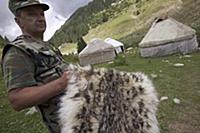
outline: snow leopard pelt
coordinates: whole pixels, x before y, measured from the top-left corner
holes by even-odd
[[[78,67],[71,66],[70,70],[72,74],[68,82],[68,85],[66,89],[66,94],[61,98],[61,102],[59,111],[59,115],[60,123],[62,128],[60,133],[159,133],[159,129],[158,124],[156,117],[156,113],[158,102],[157,94],[152,83],[148,78],[148,77],[141,73],[121,72],[116,70],[108,69],[94,69],[94,70],[89,67],[82,69]]]

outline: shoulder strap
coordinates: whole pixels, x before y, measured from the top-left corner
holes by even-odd
[[[25,35],[20,35],[22,36],[17,37],[14,41],[7,44],[6,45],[3,49],[2,56],[2,61],[4,57],[7,52],[12,46],[16,47],[22,51],[27,54],[27,55],[32,57],[33,56],[29,50],[30,50],[34,52],[38,53],[40,48],[42,47],[40,45],[40,47],[36,44],[38,43],[33,43],[36,41],[32,41],[34,40],[30,37]]]
[[[26,44],[22,38],[20,37],[16,38],[13,42],[7,43],[4,47],[2,52],[1,63],[1,68],[3,72],[3,68],[2,64],[3,66],[3,61],[6,54],[11,47],[15,47],[19,49],[29,56],[32,57],[31,53],[29,52],[28,51],[25,46]]]
[[[25,49],[26,48],[21,46],[23,45],[16,45],[16,43],[9,43],[5,45],[2,52],[2,62],[3,60],[3,59],[8,50],[13,46],[16,47],[24,52],[29,56],[31,56],[31,54]],[[22,44],[23,44],[23,43],[22,42]]]
[[[33,59],[34,64],[37,65],[39,64],[40,65],[42,60],[39,59],[37,55],[39,53],[42,51],[44,51],[41,53],[45,54],[44,53],[48,54],[53,56],[52,52],[54,52],[56,51],[48,52],[43,49],[44,47],[38,43],[34,41],[30,41],[32,40],[26,38],[22,36],[23,37],[18,37],[17,39],[10,43],[6,44],[6,45],[3,49],[2,57],[2,61],[3,63],[3,59],[6,54],[11,47],[15,47],[19,49],[29,56],[32,60]],[[38,77],[43,74],[43,75],[47,73],[48,73],[54,69],[55,69],[58,74],[62,73],[62,72],[59,67],[58,64],[61,64],[58,62],[53,65],[48,67],[43,71],[37,74],[36,77]],[[60,57],[58,60],[61,61]],[[56,52],[55,54],[57,54]]]

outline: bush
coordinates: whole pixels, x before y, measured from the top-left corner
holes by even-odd
[[[117,66],[122,66],[127,64],[126,59],[125,53],[120,53],[120,55],[119,53],[114,61],[114,65]]]

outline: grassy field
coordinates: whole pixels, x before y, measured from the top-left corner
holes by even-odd
[[[166,96],[170,99],[160,102],[158,113],[158,118],[160,125],[161,129],[161,133],[198,133],[200,130],[200,102],[199,104],[200,98],[200,70],[199,65],[200,53],[196,53],[191,55],[191,57],[184,56],[180,55],[175,55],[167,57],[153,58],[141,58],[136,54],[132,54],[137,50],[133,50],[130,54],[126,54],[125,63],[120,63],[120,61],[116,61],[112,64],[106,65],[109,67],[113,67],[120,70],[133,71],[139,71],[143,72],[147,74],[151,77],[151,75],[156,75],[156,78],[152,79],[160,97],[162,96]],[[173,101],[174,97],[180,99],[181,103],[176,105]],[[179,68],[174,66],[175,63],[182,63],[185,65]]]
[[[73,43],[68,43],[63,45],[59,48],[60,50],[63,55],[75,53],[77,50],[77,45]]]
[[[140,19],[136,21],[130,14],[131,10],[125,12],[123,16],[120,16],[111,21],[92,30],[90,32],[85,38],[89,40],[95,36],[103,39],[109,36],[124,41],[129,47],[133,47],[133,49],[125,52],[127,54],[118,56],[114,62],[110,64],[106,63],[94,67],[102,67],[113,68],[125,71],[141,71],[148,75],[152,80],[160,97],[167,96],[168,100],[160,102],[157,115],[160,125],[161,133],[199,133],[200,129],[200,52],[193,53],[189,56],[185,56],[177,54],[170,56],[155,58],[141,58],[138,53],[137,43],[138,43],[144,35],[148,28],[142,28],[138,26],[134,27],[134,24],[142,25],[151,20],[152,16],[154,17],[156,10],[164,9],[162,12],[175,3],[181,0],[167,0],[158,4],[158,0],[156,0],[145,6],[149,6],[143,9],[145,16],[140,16]],[[16,112],[12,110],[7,99],[7,93],[3,81],[2,76],[0,76],[0,133],[48,133],[45,127],[41,122],[38,114],[28,115],[24,114],[29,110],[25,110],[21,112]],[[172,16],[196,29],[198,38],[200,38],[200,1],[194,0],[183,0],[182,8],[168,13]],[[68,62],[77,62],[78,58],[71,55],[69,56],[65,56]],[[174,97],[180,99],[180,105],[173,102]],[[174,63],[183,63],[184,67],[175,67]],[[154,78],[150,75],[157,75]],[[151,15],[147,15],[147,12],[151,13]],[[146,20],[141,22],[140,20]]]
[[[200,60],[200,53],[195,53],[190,56],[176,55],[166,57],[154,58],[141,58],[138,54],[136,49],[132,49],[124,55],[120,55],[113,63],[109,64],[103,64],[95,66],[100,67],[114,68],[119,70],[128,71],[139,71],[143,72],[149,76],[152,79],[160,97],[162,96],[166,96],[170,99],[160,102],[157,116],[160,124],[161,133],[198,133],[200,130],[200,103],[199,105],[200,97],[200,66],[199,68]],[[28,110],[17,112],[13,111],[8,102],[6,96],[6,91],[3,85],[2,78],[1,76],[0,99],[1,102],[0,107],[0,131],[3,133],[45,133],[47,132],[45,128],[42,124],[37,114],[31,115],[24,115]],[[180,99],[181,103],[177,104],[173,102],[174,97]],[[66,57],[66,60],[76,62],[78,58],[72,58]],[[174,64],[176,63],[182,63],[185,65],[182,67],[175,67]],[[152,78],[151,77],[152,74],[157,76],[156,78]]]

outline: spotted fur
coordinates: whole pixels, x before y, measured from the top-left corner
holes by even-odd
[[[77,67],[71,66],[72,75],[69,81],[69,84],[66,89],[66,94],[61,98],[61,102],[60,106],[59,115],[60,122],[62,129],[61,133],[159,133],[158,123],[156,117],[156,113],[158,102],[157,94],[151,81],[143,73],[139,73],[123,72],[114,70],[104,69],[88,69],[86,68],[82,69]]]

